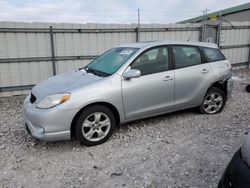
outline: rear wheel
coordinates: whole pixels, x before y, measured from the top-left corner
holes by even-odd
[[[110,109],[104,106],[100,105],[93,105],[95,106],[90,106],[83,110],[83,111],[76,121],[75,134],[78,140],[83,144],[88,146],[92,146],[100,144],[106,141],[112,135],[115,124],[116,124],[114,115]]]
[[[226,101],[226,97],[225,93],[221,90],[215,87],[211,87],[207,92],[204,98],[202,103],[199,108],[200,112],[203,113],[210,114],[214,114],[218,113],[222,111],[225,105]]]

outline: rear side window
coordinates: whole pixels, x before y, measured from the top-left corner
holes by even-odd
[[[225,60],[225,57],[224,56],[219,49],[209,48],[203,48],[205,54],[209,62],[216,61]]]
[[[181,46],[173,46],[173,52],[175,64],[175,68],[181,68],[190,66],[197,65],[202,63],[202,60],[201,55],[197,47]]]

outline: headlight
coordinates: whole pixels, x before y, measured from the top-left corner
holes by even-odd
[[[250,166],[250,133],[248,133],[244,139],[243,144],[241,148],[241,150],[242,156],[245,162]]]
[[[45,109],[53,107],[63,103],[70,99],[70,93],[59,93],[61,94],[56,94],[45,97],[36,107],[38,108]]]

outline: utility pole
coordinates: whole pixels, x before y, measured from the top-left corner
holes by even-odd
[[[137,41],[140,42],[140,9],[137,9],[138,25],[137,28]]]
[[[209,10],[210,9],[206,9],[202,11],[203,13],[203,24],[202,37],[202,41],[205,42],[206,38],[206,26],[207,18],[207,14]]]

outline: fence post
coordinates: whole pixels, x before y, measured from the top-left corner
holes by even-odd
[[[247,65],[250,70],[250,38],[249,40],[249,44],[248,45],[249,49],[248,52],[249,50],[248,54],[249,52],[248,57],[248,65]]]
[[[200,27],[199,41],[202,42],[203,42],[203,26]]]
[[[137,27],[135,28],[136,36],[136,42],[139,42],[140,40],[140,34],[139,27]]]
[[[56,69],[55,58],[54,43],[53,28],[54,27],[50,26],[50,34],[51,48],[51,57],[52,63],[53,75],[56,75]]]
[[[250,68],[250,47],[249,45],[249,49],[248,60],[248,68]]]
[[[216,27],[216,43],[218,46],[219,49],[220,47],[220,40],[221,28],[221,24],[219,23]]]

